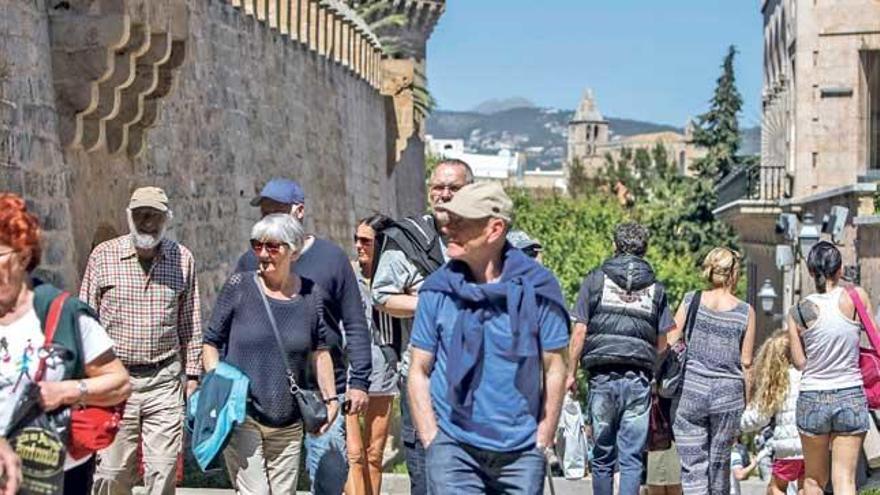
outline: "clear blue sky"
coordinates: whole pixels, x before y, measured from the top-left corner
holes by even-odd
[[[737,83],[745,101],[741,121],[743,125],[757,125],[760,121],[760,98],[762,71],[762,19],[757,0],[447,0],[447,8],[428,44],[428,84],[441,109],[466,110],[490,98],[524,96],[541,106],[574,109],[585,87],[593,88],[603,115],[683,125],[688,117],[706,111],[727,45],[735,44],[739,52],[736,62]]]

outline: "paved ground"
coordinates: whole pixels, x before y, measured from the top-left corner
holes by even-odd
[[[560,478],[554,478],[554,485],[557,495],[590,495],[592,491],[588,480],[571,481]],[[383,494],[392,495],[409,495],[407,476],[403,475],[386,474],[383,478]],[[748,481],[743,484],[742,495],[765,495],[766,483],[759,481]],[[230,495],[234,492],[230,490],[191,489],[182,488],[176,491],[181,495]],[[550,495],[549,489],[545,489],[545,495]],[[144,492],[135,490],[135,493],[140,495]],[[305,491],[300,494],[306,495]]]

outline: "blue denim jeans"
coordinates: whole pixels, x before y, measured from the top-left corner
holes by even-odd
[[[458,442],[440,430],[427,449],[426,458],[428,493],[432,495],[450,495],[506,494],[539,495],[543,493],[546,462],[543,454],[535,447],[520,451],[508,452],[496,452],[484,450]]]
[[[411,495],[424,495],[428,494],[425,467],[425,460],[426,454],[411,417],[405,376],[403,376],[400,388],[401,426],[401,439],[404,449],[406,465],[410,480],[411,490]]]
[[[340,412],[334,423],[327,432],[319,436],[307,434],[304,443],[306,450],[306,466],[311,482],[311,494],[316,495],[341,495],[348,476],[348,465],[345,426],[345,415]],[[339,395],[340,403],[344,400],[344,395]]]
[[[800,391],[797,402],[796,412],[797,426],[801,433],[814,436],[831,434],[852,435],[864,433],[869,429],[869,415],[866,396],[862,387],[852,387],[843,389],[816,391]]]
[[[623,373],[611,372],[591,376],[589,381],[588,418],[592,426],[593,446],[591,462],[593,493],[597,495],[613,495],[613,476],[615,465],[619,467],[620,477],[619,495],[638,495],[643,468],[643,453],[648,433],[651,398],[649,377],[643,372],[627,371]]]

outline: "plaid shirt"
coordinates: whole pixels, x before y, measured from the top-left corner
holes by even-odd
[[[199,296],[194,260],[188,249],[172,240],[162,240],[148,273],[142,267],[128,234],[98,245],[90,254],[79,296],[97,311],[101,322],[113,340],[115,352],[126,366],[156,364],[179,353],[188,375],[199,376],[201,371],[201,320]]]

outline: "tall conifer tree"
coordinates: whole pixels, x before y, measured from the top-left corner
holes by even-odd
[[[730,46],[722,64],[722,73],[718,80],[709,111],[699,116],[693,137],[693,143],[706,149],[707,155],[693,163],[692,168],[700,178],[709,179],[715,184],[734,170],[738,162],[740,136],[737,116],[742,107],[742,98],[736,86],[735,74],[733,65],[736,52],[735,46]]]

